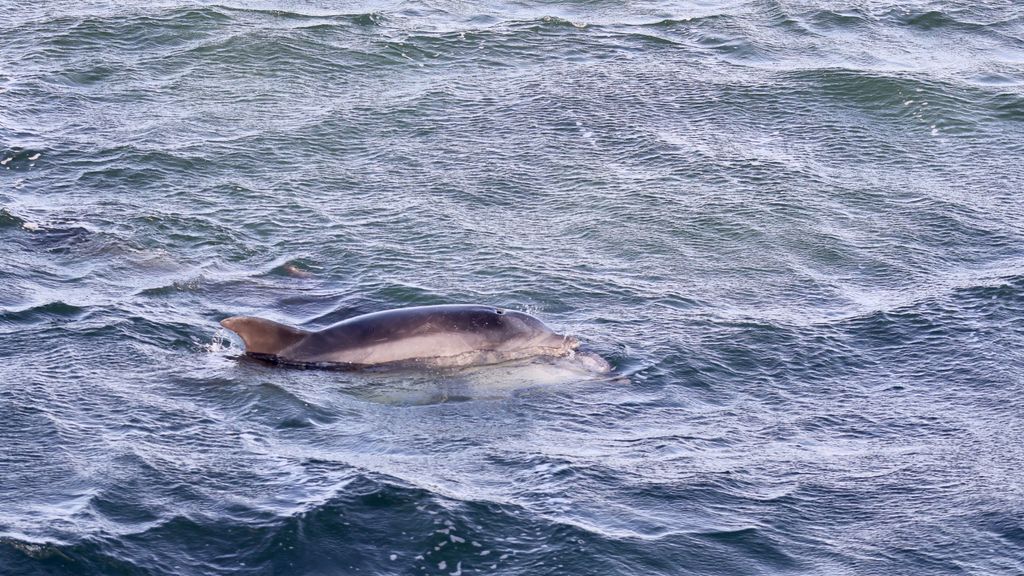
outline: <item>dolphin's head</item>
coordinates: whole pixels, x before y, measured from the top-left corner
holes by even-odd
[[[510,336],[509,343],[522,347],[534,347],[559,348],[567,351],[574,350],[580,346],[579,340],[571,336],[558,334],[553,331],[539,319],[527,313],[511,310],[496,308],[495,312],[498,316],[504,332]]]

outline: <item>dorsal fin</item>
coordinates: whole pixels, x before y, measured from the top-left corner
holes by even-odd
[[[282,351],[295,344],[310,334],[310,332],[261,318],[244,316],[235,316],[220,321],[221,325],[239,335],[244,341],[247,353],[256,354],[278,355]]]

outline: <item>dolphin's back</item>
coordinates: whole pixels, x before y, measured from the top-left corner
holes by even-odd
[[[445,305],[404,308],[371,313],[344,320],[313,335],[292,351],[301,361],[368,365],[427,358],[454,357],[481,350],[491,349],[510,337],[510,331],[502,325],[501,316],[505,313],[498,308],[478,305]]]
[[[556,334],[539,320],[527,314],[484,305],[442,305],[394,309],[353,317],[317,332],[310,332],[255,318],[239,317],[224,320],[222,324],[238,333],[246,343],[247,353],[291,364],[314,365],[364,366],[413,361],[439,366],[455,366],[492,363],[538,355],[565,355],[579,343]]]

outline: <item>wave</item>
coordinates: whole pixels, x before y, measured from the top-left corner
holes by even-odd
[[[0,151],[0,170],[24,172],[34,168],[36,164],[43,156],[43,150],[29,148],[14,147]],[[49,161],[48,154],[45,161]]]
[[[178,574],[312,572],[342,566],[349,572],[436,572],[498,570],[506,574],[536,574],[573,566],[602,573],[617,573],[625,566],[649,572],[669,566],[694,565],[716,558],[731,558],[726,564],[737,570],[789,566],[796,561],[780,548],[773,535],[756,528],[705,529],[667,535],[651,540],[586,528],[585,522],[562,522],[531,515],[519,507],[477,502],[452,502],[421,489],[407,487],[379,477],[359,475],[346,482],[341,492],[306,511],[280,518],[254,510],[234,510],[230,503],[219,516],[194,513],[169,516],[146,530],[117,536],[99,533],[71,542],[27,539],[8,535],[0,543],[0,558],[30,574],[41,568],[56,573],[115,571],[134,574],[166,573],[169,569]]]
[[[71,321],[78,320],[88,317],[92,312],[91,307],[74,305],[58,300],[14,310],[6,309],[0,309],[0,324],[12,323],[17,324],[34,324],[46,321]]]

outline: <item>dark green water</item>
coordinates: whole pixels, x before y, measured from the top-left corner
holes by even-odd
[[[0,10],[0,574],[630,574],[1012,574],[1024,571],[1024,9],[1017,2],[792,2],[366,2],[339,7],[283,1],[236,5],[13,1]],[[629,381],[536,382],[484,375],[472,387],[436,377],[284,370],[244,360],[216,323],[225,316],[251,313],[315,329],[359,313],[401,306],[476,301],[530,311],[606,356]]]

